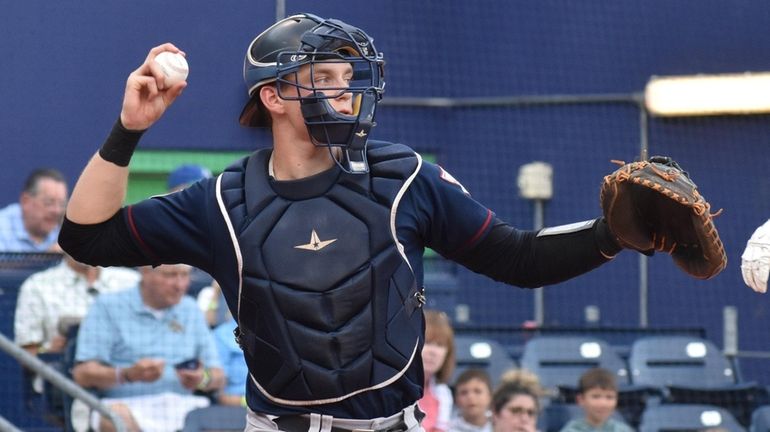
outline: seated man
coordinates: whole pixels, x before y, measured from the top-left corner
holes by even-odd
[[[31,274],[21,285],[14,315],[14,328],[15,342],[32,355],[56,353],[43,360],[66,374],[62,353],[65,349],[72,326],[79,324],[94,300],[101,293],[112,292],[136,286],[141,278],[135,270],[117,267],[104,268],[91,266],[77,262],[66,254],[59,265]],[[57,423],[63,421],[65,405],[63,393],[53,388],[46,389],[42,379],[29,371],[25,371],[25,388],[28,398],[44,394],[47,405],[48,414],[57,416],[48,419]]]
[[[70,325],[79,323],[96,297],[101,293],[112,292],[136,286],[141,278],[137,271],[118,267],[101,268],[79,263],[66,254],[61,263],[51,268],[32,274],[21,286],[15,312],[14,329],[16,343],[34,355],[45,352],[61,352],[66,344],[66,336]]]
[[[60,252],[57,241],[59,231],[63,218],[68,196],[68,190],[64,177],[59,171],[52,169],[39,169],[32,172],[26,180],[18,203],[14,203],[0,209],[0,251],[7,252]]]
[[[227,320],[214,328],[213,333],[217,345],[225,376],[225,384],[223,389],[218,395],[217,400],[219,404],[226,405],[246,406],[245,394],[248,376],[248,370],[243,353],[240,347],[233,336],[233,332],[237,326],[237,322],[230,315]]]
[[[182,428],[185,415],[192,409],[209,405],[209,398],[193,395],[194,390],[208,392],[221,389],[224,379],[213,338],[201,312],[193,299],[185,295],[189,285],[190,266],[178,264],[141,268],[142,280],[138,288],[100,296],[94,304],[81,325],[77,340],[76,365],[73,371],[74,380],[82,386],[99,390],[105,404],[121,416],[130,431],[175,431]],[[114,431],[112,423],[94,414],[91,425],[101,431]]]

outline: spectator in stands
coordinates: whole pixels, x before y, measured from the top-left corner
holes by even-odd
[[[222,317],[223,311],[227,306],[221,307],[211,300],[212,292],[213,278],[202,270],[192,267],[191,280],[202,283],[197,283],[193,284],[188,292],[188,294],[197,298],[199,305],[205,314],[207,321],[212,329],[217,324],[221,323],[223,319],[218,320],[209,318]],[[201,165],[195,164],[183,164],[176,167],[169,175],[167,179],[167,193],[177,192],[182,190],[202,179],[207,179],[212,177],[212,172],[207,168]],[[215,309],[211,309],[212,303]],[[217,300],[215,296],[214,301]]]
[[[7,252],[60,252],[57,241],[59,231],[63,218],[68,196],[68,189],[63,175],[55,169],[37,169],[30,174],[26,180],[18,203],[14,203],[0,209],[0,251]]]
[[[455,365],[454,333],[446,313],[434,310],[425,310],[425,342],[422,352],[425,385],[423,396],[418,402],[418,406],[426,414],[421,424],[426,432],[442,432],[448,430],[453,404],[452,394],[447,384],[452,375]]]
[[[175,192],[181,190],[202,179],[211,178],[212,174],[208,168],[195,164],[183,164],[174,169],[169,175],[167,182],[167,192]]]
[[[78,336],[76,358],[77,364],[73,371],[75,381],[85,387],[100,390],[103,402],[122,417],[131,431],[176,431],[182,428],[185,415],[192,409],[209,405],[208,397],[193,395],[194,391],[210,392],[220,389],[224,381],[215,345],[210,331],[194,300],[185,295],[189,282],[190,267],[182,264],[141,268],[142,279],[138,288],[99,296],[82,323]],[[111,423],[95,414],[91,425],[100,430],[113,430]]]
[[[230,316],[230,312],[228,308],[220,286],[216,281],[212,281],[211,285],[203,287],[196,296],[198,305],[203,312],[206,320],[210,327],[214,328],[221,324],[226,322]]]
[[[139,273],[130,269],[117,267],[101,268],[80,263],[65,254],[61,263],[51,268],[35,273],[28,277],[21,286],[17,302],[14,321],[15,342],[34,355],[43,352],[61,352],[64,348],[69,327],[80,322],[96,297],[100,293],[112,292],[136,286],[140,278]]]
[[[611,418],[617,405],[618,394],[615,376],[607,370],[602,368],[592,368],[581,375],[578,386],[577,403],[584,409],[585,417],[581,419],[576,419],[571,421],[561,429],[561,432],[632,432],[631,428],[626,424]]]
[[[224,387],[217,397],[217,402],[223,405],[246,406],[245,394],[248,376],[248,370],[242,350],[234,338],[234,334],[237,324],[227,308],[218,283],[215,280],[211,287],[207,287],[202,290],[198,297],[199,306],[203,307],[207,323],[214,328],[213,333],[225,377]],[[207,290],[211,291],[205,309],[201,302],[202,296]]]
[[[454,386],[455,403],[458,411],[458,416],[451,420],[449,427],[449,432],[492,432],[490,405],[492,398],[492,389],[490,377],[484,370],[471,368],[466,370],[459,375]]]
[[[233,333],[238,323],[229,315],[228,320],[220,324],[213,330],[214,338],[216,342],[225,377],[224,389],[220,392],[217,398],[218,403],[224,405],[231,405],[246,406],[245,394],[248,375],[248,370],[242,350],[233,337]]]
[[[532,373],[521,370],[514,370],[506,373],[501,377],[501,381],[492,396],[493,432],[535,432],[540,409],[539,399],[542,393],[538,378]]]

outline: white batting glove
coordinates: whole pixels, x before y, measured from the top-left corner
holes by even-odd
[[[747,243],[746,248],[742,255],[742,260],[741,269],[744,282],[756,292],[765,293],[767,289],[768,277],[770,270],[770,220],[757,228]]]

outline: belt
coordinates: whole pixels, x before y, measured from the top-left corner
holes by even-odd
[[[294,416],[284,416],[276,418],[273,420],[278,426],[281,431],[290,432],[306,432],[310,431],[311,425],[311,419],[305,416],[298,415]],[[388,428],[380,429],[350,429],[332,425],[328,432],[352,432],[356,431],[379,432],[402,432],[408,429],[404,421],[403,420]]]
[[[303,415],[293,415],[277,417],[272,420],[281,431],[288,432],[403,432],[417,427],[425,415],[414,403],[397,414],[388,418],[382,418],[366,420],[335,419],[331,416],[315,414]]]

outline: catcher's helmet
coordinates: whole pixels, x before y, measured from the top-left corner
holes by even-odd
[[[279,96],[284,99],[300,101],[304,118],[311,137],[315,145],[343,147],[347,161],[347,172],[364,172],[368,170],[364,154],[367,139],[374,122],[376,104],[381,99],[384,88],[383,56],[375,48],[372,40],[364,31],[334,19],[325,20],[310,14],[299,14],[280,20],[256,37],[249,46],[244,61],[244,77],[250,99],[244,108],[239,121],[244,126],[256,127],[269,125],[269,114],[259,101],[259,90],[263,85],[276,82]],[[317,88],[313,75],[317,63],[348,63],[352,68],[352,73],[348,86]],[[349,93],[353,99],[353,112],[349,115],[337,112],[327,100]],[[305,65],[310,65],[310,84],[300,84],[296,73]]]

